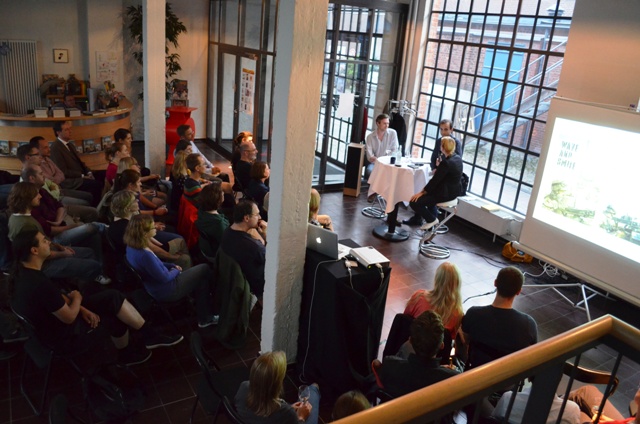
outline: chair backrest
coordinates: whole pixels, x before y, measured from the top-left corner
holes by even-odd
[[[189,200],[184,195],[180,198],[180,202],[178,212],[178,222],[177,231],[185,240],[190,250],[197,245],[199,237],[199,232],[195,224],[198,213],[198,208]]]
[[[228,417],[233,424],[244,424],[246,423],[242,420],[234,406],[229,399],[225,396],[223,398],[223,405],[226,413]]]
[[[124,261],[123,261],[125,268],[126,273],[128,278],[133,280],[134,285],[138,287],[143,287],[143,279],[141,275],[139,273],[130,263],[126,257],[127,256],[123,256]]]
[[[383,353],[383,356],[389,356],[396,355],[400,348],[408,339],[410,335],[410,326],[414,319],[411,315],[398,313],[394,318]]]
[[[612,376],[611,372],[599,371],[578,366],[576,367],[573,363],[566,362],[563,367],[563,373],[568,376],[573,375],[576,380],[590,384],[594,384],[608,385],[611,380]],[[618,377],[613,377],[612,387],[609,396],[613,395],[618,387],[619,381]]]

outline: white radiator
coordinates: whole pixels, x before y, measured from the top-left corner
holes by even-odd
[[[3,54],[0,54],[0,79],[2,80],[4,96],[4,101],[7,113],[25,114],[29,111],[41,105],[39,89],[39,75],[37,63],[37,48],[36,41],[22,41],[0,40],[0,45],[8,45],[9,49],[3,49]]]

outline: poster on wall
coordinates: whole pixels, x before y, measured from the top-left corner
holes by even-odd
[[[242,70],[241,85],[240,107],[240,111],[248,115],[253,115],[253,103],[254,93],[255,75],[255,71],[243,68]]]
[[[119,72],[120,64],[117,53],[116,51],[96,51],[96,78],[98,82],[119,80]]]

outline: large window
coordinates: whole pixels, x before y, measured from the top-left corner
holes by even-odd
[[[504,207],[525,214],[527,207],[541,148],[550,100],[556,92],[575,1],[503,0],[433,0],[431,18],[419,97],[419,108],[413,143],[413,153],[423,157],[429,157],[439,134],[438,125],[441,119],[452,119],[455,130],[454,135],[464,143],[464,168],[470,179],[469,191]]]

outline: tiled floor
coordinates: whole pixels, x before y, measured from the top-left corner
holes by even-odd
[[[417,288],[431,288],[435,268],[442,262],[419,255],[417,237],[401,243],[391,243],[375,238],[371,231],[380,221],[362,216],[361,209],[367,205],[365,192],[359,198],[345,197],[340,193],[324,193],[322,197],[321,212],[330,215],[341,238],[350,238],[362,245],[372,245],[391,259],[393,267],[387,301],[382,339],[385,340],[394,314],[403,311],[406,300]],[[148,393],[144,410],[130,421],[137,423],[187,423],[195,397],[196,383],[200,373],[186,341],[174,347],[154,350],[149,362],[133,368],[143,381]],[[438,241],[452,248],[450,260],[458,265],[463,275],[462,291],[465,309],[471,306],[489,304],[492,299],[493,280],[499,268],[506,264],[500,253],[503,241],[492,242],[492,235],[454,218],[451,223],[449,233],[438,237]],[[550,289],[527,287],[517,299],[515,307],[533,316],[538,324],[540,339],[545,339],[587,322],[585,313],[574,308]],[[38,418],[32,414],[20,393],[18,384],[23,355],[19,355],[11,360],[0,362],[0,423],[45,423],[47,418]],[[205,349],[223,367],[250,366],[259,349],[261,310],[255,308],[251,317],[251,329],[247,345],[239,351],[229,351],[220,346],[214,338],[211,330],[202,331]],[[619,374],[621,384],[612,401],[624,413],[640,382],[640,365],[624,359]],[[638,309],[620,301],[613,301],[598,297],[590,301],[593,318],[610,312],[639,328],[640,324]],[[53,376],[51,393],[65,392],[75,404],[81,399],[79,381],[63,364]],[[596,368],[612,369],[614,358],[610,349],[600,348],[591,350],[583,359],[582,364]],[[296,375],[292,370],[287,381],[285,398],[290,401],[296,400]],[[550,282],[566,282],[559,277],[553,278],[527,278],[527,284]],[[183,335],[188,336],[195,323],[184,320],[179,323]],[[225,170],[227,166],[221,157],[205,147],[207,154]],[[194,423],[210,422],[202,408],[198,407]],[[540,274],[542,268],[536,263],[521,267],[533,274]],[[325,422],[329,422],[331,405],[322,405],[321,416]],[[562,291],[572,298],[577,300],[578,292],[575,288]],[[408,217],[410,212],[400,209],[400,219]],[[37,382],[39,377],[32,378]]]

